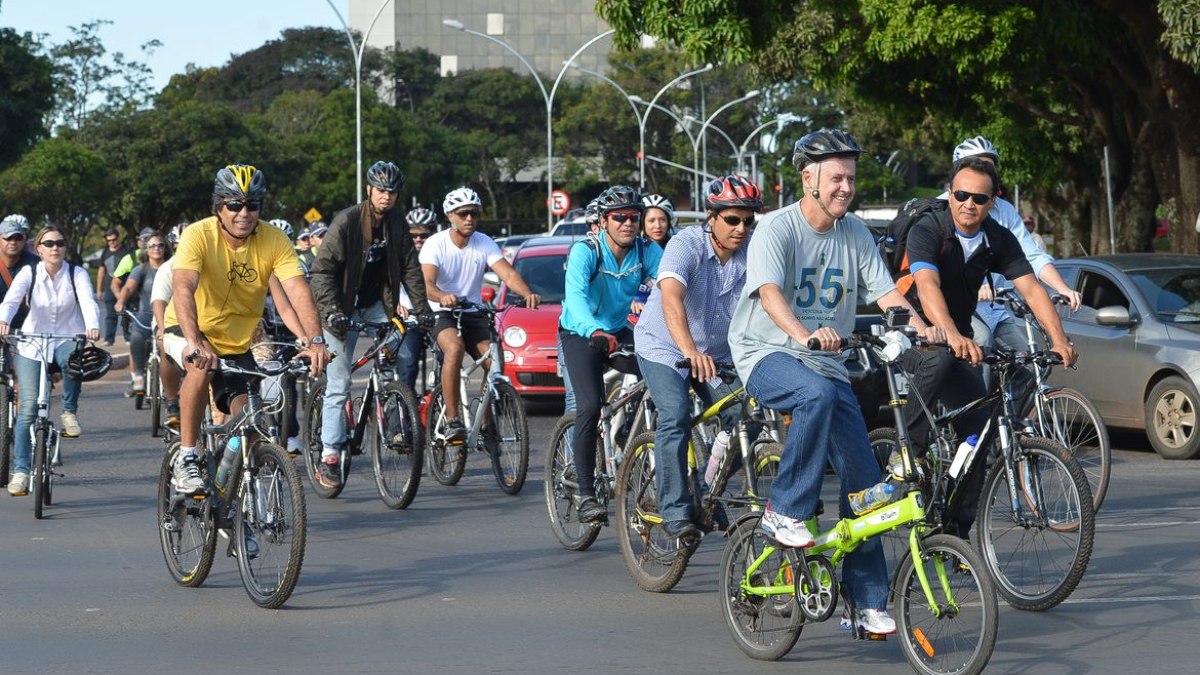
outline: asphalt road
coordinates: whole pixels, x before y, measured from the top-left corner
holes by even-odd
[[[4,673],[132,673],[155,672],[408,673],[742,672],[911,673],[896,642],[853,642],[832,622],[807,628],[796,648],[780,663],[758,663],[743,657],[726,632],[715,592],[722,540],[713,536],[704,543],[679,587],[667,595],[639,591],[625,572],[611,529],[586,553],[561,550],[548,529],[542,495],[542,454],[558,411],[542,405],[530,419],[534,450],[529,482],[518,498],[501,494],[482,455],[474,457],[461,484],[451,488],[426,479],[409,510],[387,510],[375,495],[367,461],[356,464],[344,494],[334,501],[320,500],[308,491],[308,546],[299,585],[284,609],[257,609],[244,594],[233,559],[219,557],[207,582],[199,589],[179,588],[168,577],[159,551],[154,501],[162,444],[148,435],[147,416],[122,397],[120,375],[85,387],[80,416],[85,436],[64,442],[65,465],[45,521],[33,520],[31,499],[0,496],[0,667]],[[1051,674],[1193,672],[1200,589],[1200,462],[1165,462],[1144,447],[1118,452],[1112,487],[1099,519],[1096,548],[1088,574],[1068,602],[1044,614],[1030,614],[1002,607],[999,638],[989,671]],[[1117,436],[1123,448],[1137,437]]]

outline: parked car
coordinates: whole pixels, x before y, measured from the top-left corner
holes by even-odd
[[[528,240],[545,236],[545,234],[523,234],[498,238],[494,240],[500,248],[502,253],[509,262],[512,262],[517,250]]]
[[[565,291],[565,272],[568,250],[575,239],[570,237],[541,237],[528,240],[517,252],[512,264],[533,291],[541,295],[541,304],[534,310],[511,305],[498,317],[504,363],[503,370],[522,397],[562,397],[565,392],[562,379],[558,372],[557,347],[557,328]],[[515,295],[502,283],[496,302],[499,307],[510,305]]]
[[[1060,309],[1064,327],[1080,354],[1077,370],[1056,369],[1051,381],[1078,389],[1090,398],[1109,426],[1144,430],[1156,452],[1168,459],[1185,459],[1200,456],[1200,431],[1197,427],[1200,381],[1200,255],[1122,254],[1118,255],[1057,260],[1055,264],[1066,282],[1082,294],[1082,307],[1076,312]]]

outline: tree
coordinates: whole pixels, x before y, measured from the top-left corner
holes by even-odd
[[[116,109],[131,111],[143,108],[152,101],[151,70],[144,62],[129,59],[121,52],[114,53],[110,58],[106,58],[108,53],[99,35],[101,29],[112,21],[96,20],[71,28],[74,38],[51,49],[55,65],[55,86],[57,105],[55,116],[58,123],[72,129],[79,129],[90,115],[98,111]],[[145,56],[149,59],[161,42],[153,40],[140,47]]]
[[[9,28],[0,28],[0,89],[3,93],[0,100],[0,169],[14,161],[45,133],[44,118],[53,107],[53,64],[49,58],[39,53],[39,46],[29,33],[22,35]]]
[[[67,238],[77,246],[110,197],[110,178],[109,167],[101,155],[67,139],[52,138],[41,141],[15,164],[0,174],[0,197],[16,211],[20,211],[33,222],[47,220],[63,227]]]

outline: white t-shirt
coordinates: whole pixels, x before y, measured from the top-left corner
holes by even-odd
[[[154,280],[151,292],[151,302],[157,301],[170,302],[173,295],[173,264],[174,258],[172,257],[164,262],[159,268]]]
[[[432,235],[420,250],[418,262],[438,267],[437,286],[444,291],[476,303],[482,303],[481,290],[483,276],[488,268],[503,258],[502,252],[491,238],[479,232],[472,234],[465,248],[458,248],[451,239],[451,230],[445,230]],[[429,306],[436,311],[445,309],[438,303],[430,299]]]

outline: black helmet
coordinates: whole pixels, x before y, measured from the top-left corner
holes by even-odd
[[[398,192],[405,182],[405,177],[396,165],[390,162],[377,161],[366,171],[366,179],[368,184],[380,190],[391,192]]]
[[[799,171],[809,164],[818,162],[831,157],[856,157],[864,151],[852,135],[837,129],[820,129],[804,136],[794,144],[793,164]]]
[[[631,187],[622,185],[616,185],[607,189],[599,195],[595,201],[599,215],[603,216],[614,210],[632,208],[644,214],[645,208],[641,196],[637,190]]]
[[[261,198],[267,196],[267,189],[265,175],[254,166],[248,165],[233,164],[222,168],[216,175],[213,192],[214,199],[228,199]]]
[[[110,369],[112,362],[112,356],[106,351],[92,344],[75,350],[69,357],[66,370],[68,375],[83,382],[89,382],[103,377]]]

